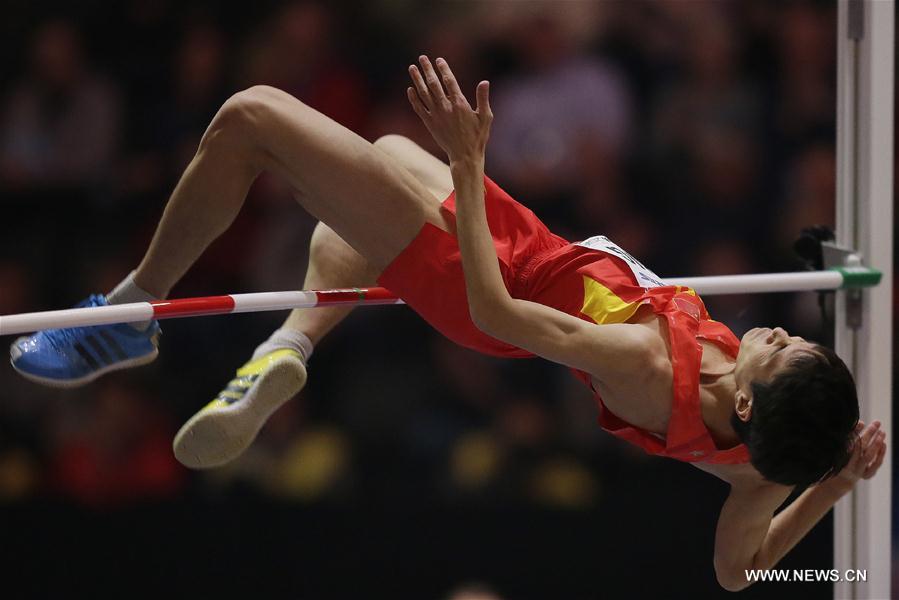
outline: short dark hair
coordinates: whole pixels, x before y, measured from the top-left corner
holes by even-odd
[[[855,382],[844,362],[829,348],[816,344],[815,349],[823,358],[804,354],[795,359],[769,383],[751,382],[753,396],[751,418],[744,423],[734,412],[731,419],[732,426],[748,449],[751,463],[767,480],[786,485],[806,486],[835,475],[848,463],[856,435],[855,428],[860,416]]]

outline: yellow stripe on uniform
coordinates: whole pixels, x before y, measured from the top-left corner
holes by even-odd
[[[676,293],[686,293],[691,295],[696,296],[696,291],[691,288],[684,286],[676,286]]]
[[[598,324],[607,324],[624,323],[638,310],[641,304],[640,302],[625,302],[607,287],[591,278],[584,276],[584,301],[581,312],[591,318]]]

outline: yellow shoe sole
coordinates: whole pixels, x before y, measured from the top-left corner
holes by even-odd
[[[307,377],[305,365],[295,353],[283,353],[272,361],[262,371],[240,400],[230,403],[221,399],[214,400],[198,412],[182,426],[173,441],[173,450],[177,460],[190,469],[206,469],[224,465],[238,457],[248,448],[272,413],[304,387]]]

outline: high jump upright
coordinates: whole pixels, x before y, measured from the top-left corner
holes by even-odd
[[[853,372],[857,383],[862,421],[881,420],[889,436],[892,422],[892,296],[893,194],[894,0],[838,0],[837,89],[837,173],[836,230],[838,244],[857,250],[868,264],[876,264],[884,275],[880,286],[860,292],[837,292],[835,349]],[[834,525],[834,566],[842,574],[851,569],[867,569],[867,582],[840,581],[833,586],[835,599],[879,599],[891,597],[891,502],[892,462],[888,451],[879,476],[858,487],[836,505]]]

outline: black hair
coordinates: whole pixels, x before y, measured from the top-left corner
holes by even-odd
[[[749,420],[744,422],[734,413],[731,418],[731,424],[743,443],[747,446],[752,464],[767,480],[786,485],[806,486],[835,475],[848,463],[857,434],[855,428],[860,416],[855,382],[844,362],[829,348],[817,344],[814,349],[824,357],[803,355],[795,359],[769,383],[752,382],[752,411]]]

